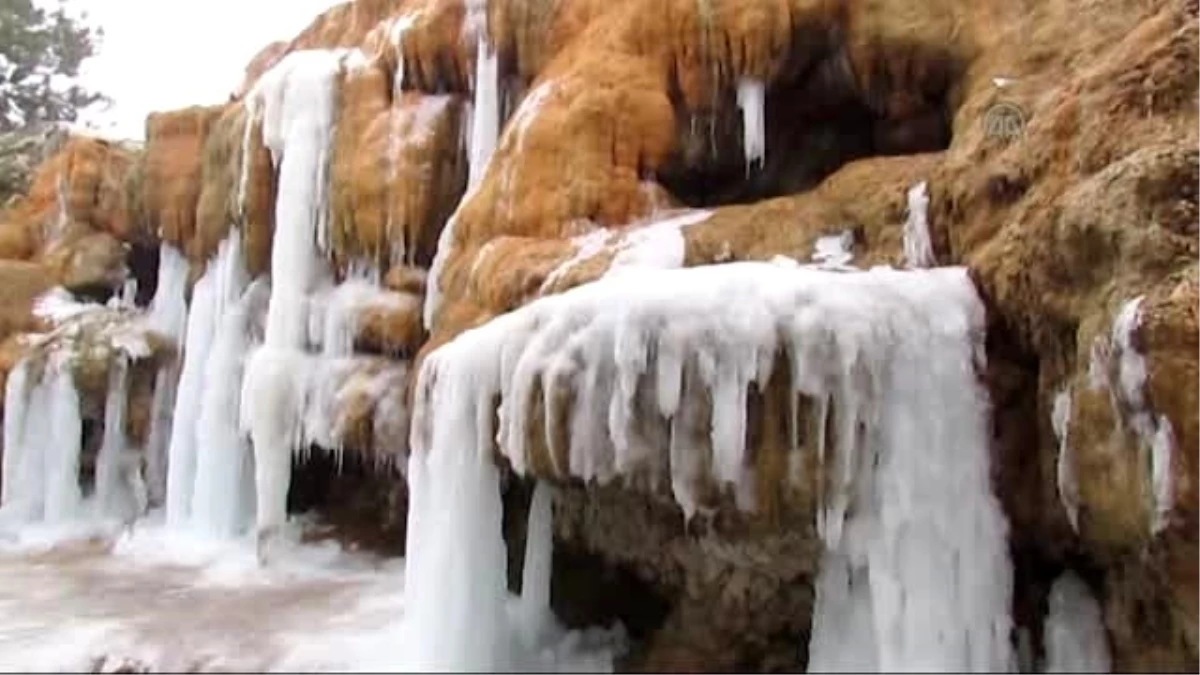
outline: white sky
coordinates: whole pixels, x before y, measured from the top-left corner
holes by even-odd
[[[87,12],[90,24],[104,27],[105,35],[98,56],[85,63],[81,74],[86,85],[109,96],[115,102],[109,110],[88,116],[105,135],[142,139],[145,117],[152,111],[176,109],[190,105],[220,103],[240,84],[244,68],[258,51],[274,40],[292,38],[323,10],[338,4],[340,0],[67,0],[71,10]]]

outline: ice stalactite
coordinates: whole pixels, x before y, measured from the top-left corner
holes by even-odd
[[[51,357],[53,362],[40,387],[48,400],[32,410],[39,412],[46,410],[49,419],[26,420],[26,434],[31,427],[44,426],[45,445],[32,451],[43,454],[45,487],[44,520],[52,523],[65,522],[80,516],[82,497],[79,481],[82,426],[79,396],[70,367],[70,358],[64,354],[61,359]]]
[[[501,128],[499,86],[498,55],[491,44],[486,28],[486,11],[475,3],[468,8],[464,33],[477,35],[475,74],[468,151],[468,187],[460,205],[469,201],[482,181],[497,145]],[[449,219],[439,235],[436,252],[430,267],[423,316],[424,326],[431,328],[442,299],[441,276],[455,238],[457,211]]]
[[[756,167],[761,168],[765,159],[766,149],[765,105],[765,86],[762,80],[751,78],[740,78],[737,85],[737,102],[742,114],[743,146],[747,173]]]
[[[919,182],[907,192],[907,216],[903,232],[903,242],[906,264],[908,268],[919,268],[932,267],[937,263],[932,247],[928,218],[929,195],[927,182]]]
[[[266,284],[260,280],[251,285],[220,319],[206,368],[206,385],[201,397],[196,423],[197,444],[199,449],[191,511],[194,526],[201,531],[220,537],[231,537],[241,532],[253,520],[254,498],[252,450],[240,427],[240,398],[245,358],[253,344],[251,324],[255,315],[265,304]]]
[[[474,352],[457,341],[427,357],[418,382],[416,409],[426,416],[414,421],[408,470],[410,491],[407,530],[405,581],[404,668],[417,671],[489,671],[506,669],[511,663],[510,641],[506,619],[506,554],[501,532],[502,506],[499,489],[499,472],[491,456],[493,441],[492,404],[474,384],[477,377],[494,378],[499,364],[486,351]]]
[[[1079,502],[1078,485],[1071,450],[1069,433],[1072,410],[1072,395],[1069,387],[1057,393],[1054,400],[1051,416],[1052,427],[1059,443],[1056,461],[1056,482],[1060,500],[1073,530],[1078,531],[1079,527],[1078,518]]]
[[[129,360],[123,355],[117,355],[110,365],[108,388],[106,392],[104,426],[101,446],[97,459],[95,478],[95,494],[100,512],[104,516],[114,518],[121,522],[128,522],[142,514],[147,506],[147,497],[144,480],[137,465],[139,460],[136,450],[129,447],[125,429],[129,396]]]
[[[543,434],[552,472],[603,482],[637,472],[668,481],[687,517],[703,509],[701,485],[714,480],[748,510],[756,507],[754,463],[747,457],[747,397],[751,386],[763,387],[779,365],[789,376],[793,397],[809,399],[818,435],[791,449],[793,455],[812,451],[826,476],[819,529],[828,547],[820,578],[811,656],[814,668],[1003,670],[1013,663],[1009,644],[1011,579],[1004,520],[989,481],[985,394],[976,379],[984,310],[963,268],[903,272],[883,269],[851,273],[765,263],[736,263],[679,270],[633,270],[543,298],[471,330],[429,355],[418,378],[409,479],[414,493],[408,541],[413,619],[437,628],[441,651],[455,652],[449,636],[474,634],[490,617],[468,611],[481,601],[463,590],[471,582],[481,595],[499,581],[481,585],[488,553],[463,554],[499,536],[482,525],[494,510],[489,462],[495,443],[518,474],[529,471],[530,438]],[[481,567],[439,577],[431,551],[439,547]],[[472,494],[472,502],[438,506],[434,501],[455,490]],[[544,408],[544,428],[529,428],[538,407]],[[655,416],[668,427],[664,439],[651,430]],[[499,429],[492,428],[497,399]],[[448,525],[451,510],[460,530]]]
[[[405,116],[401,106],[403,86],[405,77],[404,36],[416,24],[416,14],[404,14],[394,20],[389,29],[389,36],[397,54],[397,60],[392,82],[392,108],[390,112],[388,160],[388,186],[396,185],[403,138],[401,131]],[[385,231],[391,247],[389,254],[389,263],[393,265],[412,262],[410,258],[410,249],[415,252],[415,243],[409,247],[404,231],[397,232],[395,225],[395,198],[389,193],[387,205],[387,219]]]
[[[553,544],[553,511],[554,487],[542,481],[537,481],[530,507],[526,535],[518,625],[528,645],[536,645],[554,622],[550,602]]]
[[[150,425],[146,449],[146,479],[148,498],[151,505],[164,505],[167,483],[167,456],[180,369],[173,365],[159,370],[156,376],[151,406]],[[189,262],[177,248],[165,243],[160,247],[158,283],[147,318],[149,327],[171,340],[182,351],[187,318],[186,290],[189,270]]]
[[[20,504],[22,498],[28,496],[27,479],[28,445],[25,440],[28,407],[34,383],[30,381],[30,363],[26,358],[17,363],[9,373],[6,382],[4,402],[2,485],[0,483],[0,507],[6,512],[12,512],[23,508]]]
[[[275,206],[276,226],[273,233],[271,261],[271,292],[267,312],[264,342],[247,360],[241,391],[240,426],[249,430],[254,450],[256,500],[256,526],[263,543],[286,522],[286,498],[290,481],[292,451],[298,438],[298,395],[294,373],[302,366],[308,342],[310,294],[328,282],[329,271],[324,258],[329,246],[329,166],[336,113],[336,84],[346,53],[342,51],[307,50],[290,53],[262,77],[250,95],[262,106],[262,134],[278,172],[278,196]]]
[[[227,374],[222,358],[214,358],[213,349],[222,321],[241,296],[248,283],[242,252],[241,238],[236,231],[221,243],[217,254],[195,286],[188,316],[183,366],[178,388],[168,454],[166,510],[167,522],[174,527],[193,526],[197,514],[194,510],[200,453],[220,451],[204,444],[211,434],[221,435],[222,431],[206,428],[200,423],[203,403],[206,397],[213,395],[212,390],[238,389],[238,381],[224,381],[217,379]]]
[[[1056,580],[1050,592],[1048,613],[1045,624],[1046,673],[1110,673],[1112,666],[1101,607],[1087,585],[1071,572],[1066,572]]]

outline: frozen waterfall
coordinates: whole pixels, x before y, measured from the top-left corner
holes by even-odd
[[[603,482],[619,474],[650,470],[656,453],[669,452],[670,485],[685,514],[701,509],[697,486],[707,473],[734,491],[744,509],[755,505],[753,464],[746,460],[747,391],[764,385],[778,362],[790,376],[793,397],[810,399],[822,430],[831,416],[833,434],[792,448],[792,453],[816,452],[828,482],[818,523],[829,550],[822,564],[811,648],[812,669],[992,670],[1009,668],[1011,569],[1006,550],[1006,525],[988,479],[986,396],[977,379],[984,312],[964,269],[840,273],[760,263],[736,263],[706,268],[630,271],[536,301],[472,330],[429,355],[418,378],[413,422],[406,611],[424,646],[414,662],[424,668],[494,668],[510,655],[497,612],[504,585],[498,485],[490,454],[497,448],[520,474],[527,470],[533,407],[573,398],[571,409],[546,412],[545,442],[556,471]],[[669,451],[644,435],[645,416],[659,415],[669,426]],[[494,398],[499,397],[498,429],[493,427]],[[653,381],[652,404],[640,391]],[[468,651],[464,639],[484,647]],[[711,413],[697,402],[712,400]]]

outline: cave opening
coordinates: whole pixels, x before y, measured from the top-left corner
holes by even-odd
[[[749,203],[808,191],[846,164],[868,157],[926,153],[947,149],[952,139],[952,122],[958,97],[955,85],[961,76],[961,61],[953,55],[910,44],[877,51],[875,62],[856,73],[846,47],[834,31],[813,29],[798,32],[792,39],[793,47],[776,77],[766,85],[763,107],[765,152],[761,162],[749,161],[744,146],[744,119],[735,85],[722,92],[707,111],[688,110],[677,87],[670,94],[676,109],[676,150],[655,178],[684,204],[697,208]]]

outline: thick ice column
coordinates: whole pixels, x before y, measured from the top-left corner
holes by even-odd
[[[52,523],[68,521],[79,515],[82,500],[79,479],[82,426],[79,397],[67,359],[55,354],[49,372],[44,376],[43,385],[48,398],[42,402],[46,407],[46,416],[34,422],[46,425],[46,433],[40,436],[44,443],[33,451],[44,453],[45,459],[44,483],[45,505],[45,520]]]
[[[97,459],[95,479],[96,497],[101,513],[124,521],[137,512],[138,508],[124,467],[127,444],[125,429],[129,391],[129,364],[125,357],[118,355],[110,367],[108,387],[106,395],[104,426],[101,446]]]
[[[308,342],[310,294],[328,281],[329,273],[324,257],[329,247],[329,164],[335,118],[336,85],[345,51],[295,51],[264,75],[252,94],[262,107],[264,140],[278,169],[278,195],[275,207],[276,223],[272,241],[271,288],[263,346],[254,352],[247,361],[242,388],[241,427],[249,429],[254,449],[258,531],[261,543],[265,543],[286,521],[286,496],[290,482],[291,456],[299,431],[299,399],[296,386],[297,370]]]
[[[218,328],[246,287],[247,281],[239,233],[235,230],[220,246],[217,254],[193,290],[192,306],[189,312],[184,364],[178,390],[169,453],[167,496],[167,518],[169,525],[180,526],[193,522],[195,514],[193,510],[200,455],[225,450],[208,445],[213,430],[202,426],[200,418],[203,402],[213,388],[236,392],[240,387],[240,380],[226,381],[220,378],[228,376],[228,359],[237,357],[229,354],[213,354],[213,347],[218,335]]]
[[[253,520],[254,497],[252,480],[252,450],[240,427],[240,405],[244,360],[251,347],[249,328],[250,315],[265,287],[256,283],[221,317],[210,355],[205,386],[197,416],[196,436],[199,449],[191,513],[194,525],[201,531],[220,537],[231,537],[238,533]]]
[[[475,380],[488,379],[496,364],[473,357],[471,351],[450,349],[430,356],[422,370],[418,396],[425,400],[421,408],[429,417],[414,424],[408,473],[410,490],[405,588],[405,669],[420,671],[497,671],[509,667],[511,635],[506,620],[506,554],[501,532],[502,507],[499,489],[499,473],[491,457],[492,430],[491,403],[476,396]]]
[[[156,375],[146,452],[146,479],[149,502],[154,505],[164,504],[167,479],[167,456],[180,369],[174,365],[160,370]],[[174,341],[182,352],[187,316],[186,288],[189,269],[189,263],[179,250],[172,245],[164,243],[160,248],[158,283],[150,308],[148,321],[151,328]]]
[[[206,273],[195,285],[188,319],[183,366],[178,387],[168,453],[168,463],[166,505],[166,517],[168,524],[174,527],[182,527],[190,521],[192,496],[195,478],[196,458],[196,415],[204,387],[204,372],[207,365],[216,319],[215,312],[215,275]]]
[[[16,364],[9,374],[6,382],[4,403],[2,484],[0,484],[0,507],[8,507],[17,502],[24,486],[20,473],[23,461],[27,461],[27,448],[24,442],[24,435],[31,385],[29,381],[29,362],[23,359]]]
[[[522,614],[520,627],[524,632],[528,644],[536,644],[538,639],[551,623],[553,617],[550,605],[553,545],[553,510],[554,488],[542,481],[537,481],[530,507],[525,545],[520,604]]]

